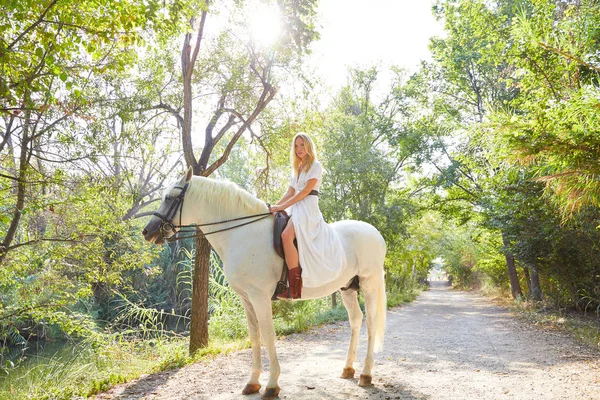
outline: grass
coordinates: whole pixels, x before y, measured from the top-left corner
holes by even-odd
[[[388,293],[387,298],[387,302],[388,308],[394,307],[414,301],[421,292],[427,288],[420,289],[422,288],[414,288],[406,292],[400,292]]]
[[[133,380],[145,374],[179,368],[198,361],[209,359],[216,355],[251,347],[245,329],[245,319],[236,314],[230,318],[218,317],[210,327],[211,340],[209,346],[198,351],[192,357],[188,353],[188,337],[162,335],[155,338],[137,339],[125,339],[120,335],[97,335],[94,341],[86,340],[75,343],[63,344],[59,350],[55,349],[28,358],[0,379],[0,399],[70,399],[74,397],[87,397],[103,392],[115,385]],[[282,335],[304,331],[312,326],[347,319],[345,310],[342,305],[332,310],[325,300],[284,304],[282,302],[273,307],[283,309],[275,319],[276,333]],[[244,327],[239,328],[242,320]]]
[[[156,372],[180,367],[215,355],[249,347],[249,340],[239,340],[227,342],[214,341],[206,348],[198,352],[192,357],[188,355],[188,339],[183,337],[174,337],[169,339],[136,341],[107,340],[102,344],[85,341],[65,346],[60,350],[48,356],[34,356],[25,361],[0,380],[0,399],[68,399],[79,396],[87,397],[102,392],[117,384],[126,382],[139,377],[143,374]]]
[[[347,313],[343,305],[339,304],[334,308],[330,307],[329,298],[325,298],[311,301],[295,302],[278,302],[274,303],[274,322],[275,330],[277,335],[288,335],[292,333],[304,332],[311,327],[343,320],[347,320]]]

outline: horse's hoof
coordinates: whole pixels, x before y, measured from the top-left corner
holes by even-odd
[[[355,374],[355,369],[351,367],[346,367],[348,368],[344,368],[341,376],[340,377],[340,378],[345,379],[353,379]]]
[[[277,386],[278,387],[270,388],[267,387],[265,391],[261,397],[263,399],[273,399],[278,397],[280,390],[281,389]]]
[[[365,375],[361,374],[360,377],[359,382],[359,386],[364,387],[368,386],[372,386],[372,376],[368,375]]]
[[[252,384],[248,383],[245,387],[242,392],[243,395],[248,395],[256,393],[258,393],[261,387],[261,385],[259,384]]]

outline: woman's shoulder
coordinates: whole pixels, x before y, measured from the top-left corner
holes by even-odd
[[[320,178],[323,172],[323,168],[320,162],[316,160],[315,160],[310,167],[309,170],[306,171],[306,175],[307,179]]]

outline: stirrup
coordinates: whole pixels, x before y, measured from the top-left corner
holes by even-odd
[[[285,287],[287,288],[282,292],[275,295],[275,300],[290,300],[294,299],[291,297],[291,291],[289,287]]]
[[[289,288],[288,287],[284,281],[280,280],[281,281],[278,281],[274,292],[271,299],[272,301],[280,299],[280,295],[287,291],[289,292]]]

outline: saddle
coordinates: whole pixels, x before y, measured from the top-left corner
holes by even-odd
[[[284,211],[275,213],[273,235],[273,243],[275,251],[283,260],[283,265],[281,277],[276,286],[275,291],[272,297],[272,300],[278,300],[277,295],[284,292],[288,289],[287,280],[288,282],[288,269],[285,260],[285,256],[281,236],[290,218],[288,214]],[[359,276],[355,276],[348,282],[346,286],[341,288],[342,291],[358,291],[360,287],[359,284]],[[294,243],[297,249],[297,241],[295,238]]]
[[[277,254],[285,261],[284,251],[283,246],[283,242],[281,238],[281,235],[287,225],[290,218],[288,214],[284,211],[280,211],[275,214],[274,222],[273,239],[274,248]],[[295,239],[295,244],[297,248],[297,242]]]
[[[275,214],[273,236],[273,244],[276,252],[283,260],[283,264],[282,273],[280,279],[277,283],[272,299],[273,300],[278,300],[277,295],[285,292],[288,288],[287,284],[288,278],[288,270],[285,258],[283,246],[283,242],[281,238],[282,233],[286,226],[290,218],[288,214],[284,211],[280,211]],[[294,242],[297,248],[297,242],[295,239]]]

